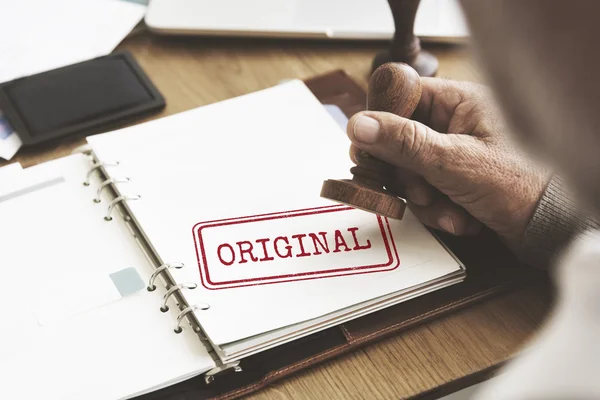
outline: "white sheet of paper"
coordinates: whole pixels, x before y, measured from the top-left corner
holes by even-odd
[[[10,160],[16,153],[22,145],[22,141],[9,123],[7,119],[4,115],[0,109],[0,157],[6,160]]]
[[[325,104],[324,107],[336,122],[337,122],[341,129],[345,131],[347,127],[348,119],[348,118],[340,108],[338,105]]]
[[[0,303],[5,305],[0,321],[0,374],[3,378],[0,388],[0,398],[89,399],[109,399],[128,398],[210,369],[214,363],[197,337],[188,329],[178,336],[172,332],[176,313],[160,313],[159,307],[163,291],[150,292],[142,290],[127,296],[115,298],[115,292],[110,292],[109,274],[133,266],[145,282],[153,270],[122,220],[104,221],[108,197],[98,204],[93,202],[99,182],[94,176],[89,188],[82,185],[90,164],[84,155],[78,154],[21,170],[12,166],[7,174],[0,168],[0,218],[4,227],[0,232],[0,272],[6,284],[0,292]],[[67,307],[59,311],[51,307]]]
[[[293,81],[258,92],[126,129],[87,138],[100,159],[119,160],[120,166],[110,170],[110,174],[131,176],[131,184],[121,186],[124,193],[143,195],[141,200],[128,203],[136,218],[160,256],[167,262],[185,262],[186,268],[172,272],[177,282],[196,282],[199,288],[183,292],[191,303],[209,303],[210,309],[196,313],[210,338],[220,345],[310,319],[455,272],[460,265],[409,212],[403,221],[390,221],[383,224],[393,237],[400,262],[386,272],[373,272],[369,266],[387,263],[387,248],[381,236],[380,223],[374,215],[360,211],[345,211],[347,218],[331,212],[322,213],[318,218],[288,217],[285,223],[270,222],[257,223],[254,216],[306,209],[321,210],[332,207],[333,203],[318,196],[324,179],[348,177],[351,162],[347,154],[349,140],[334,120],[301,81]],[[266,257],[258,239],[269,238],[268,246],[275,245],[276,238],[324,231],[329,238],[330,253],[305,257],[305,262],[296,262],[302,250],[298,242],[290,243],[294,256],[265,262],[250,262],[250,253],[243,254],[247,262],[242,263],[239,242],[253,242],[253,258],[273,257],[274,249]],[[230,265],[231,254],[220,254],[227,262],[219,264],[217,252],[224,243],[237,250],[236,261]],[[371,249],[355,251],[349,228],[359,228],[359,244],[364,245],[370,239]],[[344,232],[349,251],[340,246],[340,253],[335,253],[335,230]],[[207,221],[222,220],[219,227],[206,228],[201,239],[196,231]],[[227,228],[233,222],[249,226],[238,230]],[[279,240],[279,251],[285,255],[287,243]],[[315,253],[310,242],[305,242],[306,252]],[[207,283],[206,262],[209,266],[212,283]],[[206,258],[199,245],[204,243]]]
[[[104,271],[83,269],[75,271],[66,271],[57,270],[55,276],[49,278],[32,293],[33,299],[33,311],[39,324],[43,325],[58,324],[71,317],[106,305],[123,297],[111,278],[111,274]],[[114,269],[120,264],[116,264],[110,269]]]
[[[18,161],[4,166],[0,168],[0,182],[4,181],[5,182],[14,181],[12,180],[17,180],[20,173],[23,170],[21,165]]]
[[[342,324],[348,321],[388,307],[398,303],[397,294],[395,293],[362,303],[360,308],[354,307],[350,307],[304,322],[292,325],[273,331],[236,342],[220,346],[222,358],[229,361],[245,357],[307,335],[307,331],[313,332],[318,331]],[[429,292],[443,288],[462,281],[463,277],[456,277],[455,279],[445,280],[440,283],[407,291],[402,297],[402,301],[407,301]]]
[[[108,54],[120,43],[143,18],[146,7],[137,3],[114,0],[0,0],[0,83],[22,77],[77,63]]]

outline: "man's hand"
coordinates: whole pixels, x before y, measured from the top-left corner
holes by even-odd
[[[546,172],[527,161],[513,146],[506,134],[486,87],[470,83],[456,82],[433,78],[422,78],[423,93],[419,104],[411,120],[390,113],[367,111],[354,115],[348,123],[347,133],[352,142],[351,157],[355,162],[361,149],[395,166],[395,177],[388,187],[406,199],[411,210],[425,225],[457,235],[475,234],[481,230],[481,222],[499,234],[512,246],[517,246],[523,236],[549,178]]]

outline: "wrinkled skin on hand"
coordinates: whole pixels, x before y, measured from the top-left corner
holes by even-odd
[[[523,238],[527,226],[549,179],[548,172],[528,161],[511,141],[488,90],[485,86],[436,78],[422,78],[423,93],[419,104],[411,120],[384,112],[366,111],[354,115],[348,123],[347,133],[352,142],[350,154],[355,163],[361,149],[394,166],[393,180],[387,186],[406,199],[411,210],[425,225],[457,235],[477,234],[484,224],[501,236],[511,247],[516,248]]]

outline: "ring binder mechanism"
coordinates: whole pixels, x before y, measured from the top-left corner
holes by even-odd
[[[108,186],[112,184],[119,183],[125,183],[130,181],[130,178],[126,177],[117,177],[115,178],[107,179],[101,183],[97,191],[97,194],[95,199],[94,200],[95,203],[100,203],[101,201],[101,194],[104,189]]]
[[[156,278],[164,271],[170,268],[180,269],[184,267],[184,263],[166,263],[157,268],[152,274],[149,280],[149,282],[147,288],[148,291],[153,291],[157,288],[154,284]]]
[[[95,171],[105,166],[118,166],[120,162],[116,161],[118,162],[98,162],[93,164],[92,168],[88,171],[86,179],[83,184],[85,186],[89,186],[90,184],[90,178],[94,171]]]
[[[170,309],[169,308],[167,304],[168,300],[173,293],[180,290],[185,289],[195,289],[198,285],[194,283],[181,283],[176,285],[169,288],[163,297],[163,301],[161,306],[160,309],[162,312],[166,312]]]
[[[142,199],[140,195],[131,196],[127,195],[122,195],[112,200],[108,207],[107,214],[104,218],[107,221],[111,221],[112,219],[111,213],[114,208],[118,203],[131,200],[137,200]]]
[[[210,307],[210,305],[203,303],[205,304],[198,304],[186,307],[185,309],[178,314],[176,322],[174,328],[174,332],[177,334],[181,333],[183,330],[180,325],[181,325],[181,320],[189,313],[198,310],[208,310]]]
[[[240,361],[233,362],[227,363],[212,369],[204,374],[205,384],[209,384],[214,381],[216,375],[228,369],[232,369],[236,372],[242,372],[242,367],[239,365]]]
[[[112,220],[112,211],[117,206],[124,219],[149,261],[155,268],[149,280],[147,290],[151,292],[156,290],[155,280],[159,275],[164,279],[167,290],[163,297],[163,301],[160,309],[163,313],[168,311],[167,301],[171,296],[175,297],[179,309],[173,329],[177,335],[183,332],[182,324],[183,318],[187,319],[194,332],[208,351],[216,366],[204,374],[205,383],[209,384],[215,380],[215,376],[223,371],[232,369],[236,372],[243,372],[239,361],[223,363],[207,337],[193,311],[210,309],[210,304],[203,303],[190,305],[181,293],[183,289],[194,289],[199,285],[188,282],[178,284],[170,273],[169,269],[180,269],[184,267],[184,263],[176,262],[164,263],[154,251],[141,230],[136,224],[127,205],[127,201],[141,199],[141,195],[134,195],[122,194],[115,184],[131,181],[129,177],[110,177],[105,167],[119,166],[119,162],[101,162],[89,147],[83,147],[76,151],[89,157],[92,165],[83,184],[89,187],[91,175],[98,170],[102,180],[93,200],[96,204],[101,202],[101,194],[108,189],[114,196],[107,209],[107,215],[103,218],[108,221]]]

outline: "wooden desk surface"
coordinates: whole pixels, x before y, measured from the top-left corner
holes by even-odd
[[[418,395],[507,360],[517,351],[541,323],[547,310],[548,295],[540,285],[496,298],[393,337],[279,382],[248,398],[257,399],[395,399]],[[384,45],[369,43],[353,43],[233,40],[188,38],[164,39],[144,33],[127,40],[121,47],[131,51],[165,97],[167,106],[163,113],[146,119],[168,115],[275,85],[283,79],[308,77],[342,68],[366,88],[372,57]],[[439,77],[480,82],[480,77],[466,48],[444,46],[429,48],[440,60]],[[83,139],[66,141],[51,148],[22,151],[16,158],[25,166],[66,155],[76,146],[84,143]]]

